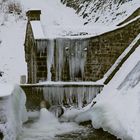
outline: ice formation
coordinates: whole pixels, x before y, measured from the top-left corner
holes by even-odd
[[[69,81],[82,81],[84,78],[84,70],[87,53],[87,49],[88,43],[89,43],[87,39],[81,41],[81,39],[74,39],[62,38],[59,38],[55,39],[45,39],[47,40],[42,39],[38,40],[37,45],[38,51],[44,52],[46,49],[47,53],[47,59],[46,57],[48,77],[47,79],[48,81],[52,81],[52,68],[55,68],[56,70],[55,76],[56,75],[55,81],[63,81],[64,70],[67,69],[67,73],[69,74]],[[68,68],[63,68],[66,67]]]
[[[47,52],[47,81],[51,81],[51,79],[52,75],[51,70],[54,60],[54,40],[50,40],[48,41]]]
[[[57,56],[56,60],[58,60],[58,62],[56,62],[57,66],[56,67],[58,71],[59,69],[59,74],[57,76],[57,80],[60,81],[61,81],[61,77],[62,69],[66,63],[69,63],[69,69],[70,77],[70,81],[82,81],[84,76],[84,69],[85,63],[87,52],[83,50],[88,46],[88,40],[83,40],[81,41],[80,39],[74,40],[76,39],[57,39],[56,42],[56,52]],[[82,74],[81,75],[79,78],[78,74]]]
[[[24,93],[20,87],[16,85],[17,86],[13,87],[13,91],[12,89],[10,94],[9,92],[9,95],[4,97],[4,96],[0,98],[0,133],[1,131],[4,135],[4,140],[16,140],[17,135],[20,133],[22,126],[23,122],[27,121],[27,117],[26,110],[25,106],[26,98]],[[4,89],[3,92],[5,92]],[[8,86],[7,87],[8,89]]]
[[[102,89],[102,87],[94,87],[90,86],[92,87],[85,86],[81,87],[82,86],[78,87],[73,86],[69,87],[66,87],[62,85],[59,86],[45,87],[44,87],[43,91],[44,95],[44,98],[52,105],[73,105],[78,107],[82,107],[90,103],[93,99]]]

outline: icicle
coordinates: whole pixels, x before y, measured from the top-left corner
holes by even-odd
[[[51,68],[54,62],[54,40],[50,40],[48,41],[47,50],[47,74],[48,72],[47,77],[47,81],[51,81],[52,74],[51,73]]]
[[[69,63],[68,66],[69,64],[70,80],[71,81],[82,81],[84,77],[84,70],[86,58],[87,53],[88,41],[89,40],[72,39],[56,39],[56,72],[56,79],[57,81],[61,81],[63,76],[62,75],[63,71],[62,71],[64,67],[65,63]],[[68,61],[68,62],[66,61],[67,59]]]
[[[55,86],[51,85],[51,86],[44,87],[43,90],[45,100],[46,100],[52,105],[72,105],[80,107],[82,107],[87,104],[91,102],[96,95],[102,90],[102,87],[98,86],[100,87],[85,86],[81,87],[82,86],[73,86],[59,85]]]
[[[68,77],[70,81],[82,81],[84,78],[84,69],[86,60],[87,52],[87,48],[89,44],[89,43],[88,39],[84,40],[78,39],[58,38],[57,39],[51,40],[44,40],[46,39],[40,40],[42,39],[36,41],[37,49],[38,51],[44,53],[45,49],[47,50],[47,61],[46,59],[47,65],[48,76],[47,80],[50,81],[51,81],[51,75],[52,75],[51,71],[51,67],[54,63],[55,72],[55,76],[56,76],[54,80],[57,81],[62,81],[65,76],[65,71],[66,71],[69,77]],[[64,65],[68,65],[68,69],[64,67],[66,66]]]
[[[65,40],[61,39],[56,39],[56,80],[58,81],[62,81],[61,77],[62,77],[61,73],[62,75],[62,70],[64,63],[65,58],[64,57],[64,49],[65,45],[63,44],[65,44]]]
[[[47,47],[48,43],[47,39],[39,39],[36,41],[37,51],[40,52],[44,52],[46,47]]]

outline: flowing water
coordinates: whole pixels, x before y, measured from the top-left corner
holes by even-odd
[[[93,129],[91,125],[87,125],[85,126],[79,125],[73,122],[66,122],[60,123],[56,117],[46,109],[41,109],[40,114],[40,118],[38,119],[34,119],[29,121],[25,124],[24,125],[22,132],[18,138],[17,140],[117,140],[115,137],[101,130],[97,130]]]

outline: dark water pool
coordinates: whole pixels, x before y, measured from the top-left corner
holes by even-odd
[[[107,132],[106,132],[101,129],[98,130],[94,129],[93,128],[90,124],[82,126],[82,129],[80,129],[69,132],[62,134],[57,135],[59,134],[57,134],[53,137],[52,137],[48,135],[47,136],[47,132],[43,132],[43,133],[38,129],[39,130],[35,129],[32,129],[32,124],[34,124],[34,121],[31,121],[27,123],[23,126],[27,129],[23,132],[22,136],[17,139],[18,140],[117,140],[117,138],[116,137],[112,135]],[[48,129],[47,131],[49,132]],[[49,125],[48,127],[50,127]],[[55,129],[54,130],[55,132]]]
[[[79,125],[73,122],[59,122],[59,119],[58,119],[51,114],[50,112],[45,110],[44,114],[39,117],[29,119],[29,121],[24,124],[22,132],[17,139],[18,140],[117,140],[117,138],[109,133],[104,131],[101,129],[97,130],[93,128],[90,121],[86,122],[83,123]]]
[[[95,130],[97,129],[93,129],[91,125],[86,125],[88,126],[84,126],[87,128],[80,131],[69,133],[61,135],[58,135],[56,136],[57,140],[117,140],[117,139],[116,137],[112,135],[107,132],[106,132],[101,129]]]

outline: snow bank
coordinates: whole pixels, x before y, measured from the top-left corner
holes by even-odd
[[[12,90],[9,90],[9,94],[8,92],[9,86],[6,86],[6,85],[2,87],[4,93],[6,93],[4,97],[4,94],[3,97],[0,97],[0,133],[1,131],[4,135],[4,140],[16,140],[17,135],[20,133],[22,127],[22,123],[26,121],[27,121],[26,109],[25,106],[26,98],[24,93],[20,87],[16,85],[17,86],[10,86]]]
[[[1,84],[0,85],[0,97],[2,97],[6,96],[11,95],[13,89],[13,85]]]
[[[139,89],[140,84],[138,84],[135,88],[127,90],[117,91],[112,91],[105,93],[105,90],[102,95],[96,99],[96,103],[97,102],[90,112],[90,116],[92,119],[93,127],[98,128],[102,128],[107,131],[108,131],[112,134],[118,137],[118,138],[130,140],[130,139],[135,140],[139,140],[140,136],[140,122],[139,118],[140,116],[140,112],[139,107],[140,109],[140,105],[139,101],[140,97],[139,91],[140,93],[140,87]]]
[[[107,131],[121,139],[126,140],[139,140],[140,138],[140,104],[139,99],[140,101],[140,54],[140,47],[138,47],[135,51],[122,66],[112,80],[103,90],[93,101],[95,104],[93,107],[81,113],[76,116],[75,121],[78,122],[89,120],[92,120],[93,127],[99,129],[97,128],[102,128],[106,131]]]

